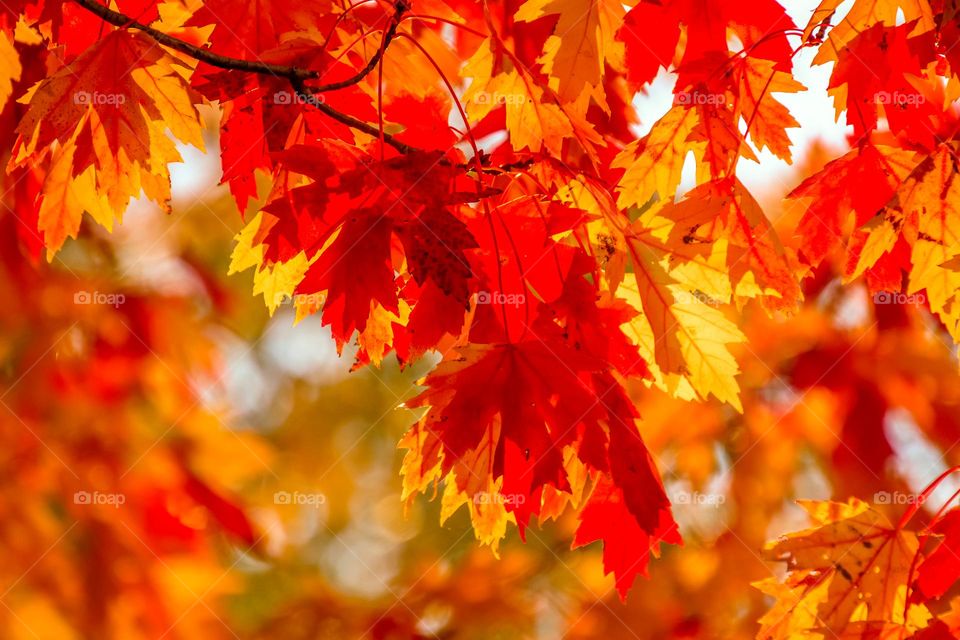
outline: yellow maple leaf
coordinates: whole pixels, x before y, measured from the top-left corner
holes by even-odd
[[[750,260],[744,260],[742,268],[728,262],[729,242],[722,238],[702,245],[705,249],[694,251],[684,238],[688,231],[722,215],[721,206],[711,207],[692,203],[668,204],[648,210],[632,223],[603,192],[591,190],[588,182],[572,181],[558,191],[559,199],[598,216],[598,220],[588,225],[591,242],[613,272],[607,285],[640,313],[625,328],[650,366],[656,384],[679,398],[690,399],[714,396],[742,411],[736,379],[740,367],[726,345],[745,341],[745,335],[716,307],[729,301],[732,294],[731,273],[738,274],[738,294],[753,297],[762,294],[776,296],[778,292],[760,288],[754,279],[748,279]],[[754,287],[750,292],[740,285],[750,282]],[[669,209],[673,217],[660,215]],[[632,277],[625,270],[632,267]],[[724,207],[731,208],[728,198]]]
[[[790,141],[785,129],[800,127],[798,123],[785,106],[770,94],[775,93],[793,93],[805,90],[804,86],[787,73],[775,69],[775,62],[748,56],[743,58],[740,66],[738,110],[748,125],[748,131],[754,144],[759,149],[767,148],[778,157],[787,162],[791,162]]]
[[[826,20],[832,25],[825,46],[820,47],[814,61],[814,65],[837,61],[839,55],[847,44],[861,32],[876,24],[891,26],[918,20],[915,31],[919,33],[931,30],[935,27],[933,14],[928,0],[856,0],[842,18],[834,15],[844,0],[823,0],[818,6],[804,30],[803,37],[806,41]]]
[[[624,330],[636,343],[642,356],[649,362],[656,383],[677,397],[687,399],[698,397],[705,400],[710,394],[742,412],[737,376],[740,367],[727,345],[746,341],[741,331],[717,309],[686,291],[680,285],[668,283],[666,272],[660,264],[649,268],[645,276],[637,278],[646,285],[641,289],[633,282],[624,282],[618,291],[632,306],[643,314],[624,325]]]
[[[228,276],[255,267],[253,295],[262,294],[269,313],[272,315],[280,305],[289,300],[297,303],[297,320],[302,319],[301,309],[307,307],[314,299],[298,301],[294,296],[295,287],[302,281],[312,261],[302,251],[287,262],[282,263],[264,264],[265,246],[257,241],[263,219],[262,210],[235,236],[236,245],[232,253]]]
[[[623,43],[613,39],[625,16],[624,4],[607,0],[527,0],[516,13],[515,20],[531,22],[547,15],[559,15],[553,34],[547,38],[540,61],[550,78],[550,85],[564,103],[576,103],[585,90],[594,96],[605,107],[604,91],[596,91],[602,87],[607,58],[612,58],[613,66],[618,66],[623,56]]]
[[[693,152],[697,157],[702,155],[704,142],[693,142],[688,139],[698,122],[696,110],[679,105],[674,107],[657,122],[646,137],[641,140],[632,142],[623,149],[612,162],[612,168],[626,169],[618,185],[619,196],[618,203],[620,207],[642,206],[656,193],[663,200],[672,198],[680,182],[683,165],[688,153]]]
[[[440,524],[444,523],[463,506],[467,506],[476,538],[482,544],[490,546],[495,556],[499,557],[498,551],[499,543],[506,535],[508,523],[516,523],[515,515],[506,509],[506,503],[500,491],[502,477],[495,480],[489,479],[486,490],[471,494],[458,488],[455,477],[450,473],[445,480],[445,487],[441,502]]]
[[[496,108],[504,107],[506,126],[511,146],[518,151],[526,149],[535,153],[544,148],[556,156],[561,156],[564,141],[574,137],[591,156],[597,155],[594,146],[603,140],[586,119],[567,112],[559,105],[548,100],[545,90],[524,71],[495,51],[496,44],[488,37],[464,66],[461,76],[473,80],[461,99],[470,121],[480,121]]]
[[[77,175],[74,169],[75,140],[69,140],[66,145],[60,146],[53,152],[51,162],[44,180],[38,214],[38,230],[42,233],[48,259],[52,260],[55,253],[61,248],[67,237],[76,238],[83,214],[86,210],[101,225],[111,231],[115,212],[104,196],[97,192],[93,166],[88,167]]]
[[[901,190],[905,194],[899,203],[903,211],[912,213],[917,219],[917,238],[912,247],[911,260],[912,265],[907,294],[913,294],[925,289],[927,301],[932,312],[938,315],[955,341],[960,343],[960,301],[957,296],[960,291],[960,267],[953,262],[960,253],[960,172],[955,150],[943,144],[938,153],[928,158],[902,185]]]
[[[891,525],[882,514],[854,497],[848,503],[801,501],[816,526],[786,535],[767,545],[766,553],[773,559],[786,561],[791,572],[782,585],[767,581],[757,586],[778,599],[774,607],[762,620],[759,638],[820,637],[862,637],[861,632],[868,628],[884,634],[869,637],[901,638],[910,636],[929,622],[931,615],[923,604],[906,604],[910,572],[919,549],[916,534]]]

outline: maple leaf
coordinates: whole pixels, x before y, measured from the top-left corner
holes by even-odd
[[[625,171],[618,185],[620,193],[618,203],[620,207],[643,206],[656,193],[663,199],[671,198],[680,182],[682,168],[688,153],[702,153],[703,144],[691,142],[689,138],[698,122],[695,110],[675,105],[665,116],[658,121],[644,139],[632,142],[618,154],[611,166]]]
[[[958,534],[960,534],[960,511],[951,510],[932,526],[932,534],[942,537],[938,544],[917,568],[917,585],[927,598],[940,598],[960,577],[960,555],[958,555]]]
[[[954,260],[960,250],[960,231],[957,227],[958,215],[956,204],[960,195],[960,169],[954,144],[942,143],[934,154],[924,158],[903,181],[884,209],[868,223],[866,236],[852,275],[856,277],[886,260],[895,260],[896,276],[909,272],[908,293],[926,292],[931,310],[939,316],[945,327],[956,340],[960,337],[960,310],[954,301],[960,282]],[[886,286],[899,292],[900,279]],[[896,250],[905,245],[909,247],[909,252]]]
[[[340,349],[356,331],[360,333],[361,346],[369,341],[379,355],[396,340],[402,345],[402,358],[419,355],[446,333],[458,333],[466,310],[473,271],[465,252],[478,246],[464,222],[455,213],[458,202],[479,198],[478,185],[439,163],[440,154],[425,154],[417,161],[407,158],[377,163],[358,150],[342,145],[327,145],[324,154],[311,153],[305,146],[292,147],[281,157],[288,172],[309,175],[314,181],[287,189],[267,206],[264,221],[258,223],[257,245],[262,246],[261,264],[305,256],[310,264],[293,292],[294,297],[321,300],[324,323],[331,326]],[[395,260],[413,282],[404,286],[402,302],[398,292],[405,278],[395,279]],[[390,325],[394,324],[407,327],[399,336]],[[347,162],[348,171],[338,170],[337,161]],[[423,298],[423,309],[414,303],[414,296]],[[370,319],[375,320],[370,333],[365,334]]]
[[[93,166],[96,188],[115,210],[120,210],[142,190],[154,201],[165,203],[170,197],[170,183],[167,165],[181,158],[167,132],[184,143],[203,149],[200,124],[191,93],[171,58],[144,34],[115,30],[68,65],[33,89],[28,108],[17,129],[20,136],[18,162],[51,154],[53,166],[72,166],[50,185],[53,190],[78,189],[83,185],[64,186],[70,174],[80,175]],[[50,255],[58,249],[65,237],[75,235],[79,222],[80,207],[72,206],[68,214],[44,229]],[[87,201],[96,200],[98,196],[86,195]]]
[[[748,56],[743,58],[742,63],[735,67],[739,83],[738,106],[748,124],[748,132],[753,142],[759,149],[768,148],[778,157],[788,162],[792,159],[790,148],[791,142],[785,130],[800,126],[785,106],[769,94],[776,93],[793,93],[804,91],[805,87],[789,74],[776,68],[776,62]]]
[[[821,64],[831,61],[837,61],[843,54],[847,44],[865,30],[877,24],[892,27],[900,23],[902,11],[902,21],[908,23],[916,21],[915,31],[927,31],[933,28],[933,18],[930,5],[926,0],[856,0],[840,20],[835,14],[843,0],[822,0],[812,15],[803,32],[804,40],[826,25],[833,25],[825,42],[818,50],[814,63]]]
[[[887,147],[868,144],[861,148],[852,150],[830,163],[821,171],[808,178],[787,196],[806,208],[797,226],[797,233],[804,239],[798,251],[810,264],[817,266],[833,248],[848,247],[850,235],[856,232],[874,216],[876,212],[890,200],[899,184],[914,169],[914,152]]]
[[[613,39],[614,30],[622,21],[625,13],[622,4],[604,0],[528,0],[519,8],[514,20],[530,22],[544,16],[557,16],[554,32],[545,42],[541,62],[545,70],[555,82],[558,98],[567,103],[576,103],[585,90],[602,101],[602,93],[594,93],[603,84],[605,63],[619,68],[623,53],[622,45]]]
[[[669,0],[665,2],[641,2],[630,11],[618,35],[627,42],[628,52],[639,56],[627,55],[628,66],[637,65],[630,73],[632,77],[642,82],[651,81],[658,66],[668,67],[680,40],[681,26],[685,28],[685,37],[678,68],[680,88],[696,85],[710,77],[704,61],[725,59],[728,55],[727,28],[734,32],[752,56],[776,62],[781,69],[789,64],[791,49],[785,34],[794,25],[780,4],[772,0],[764,0],[747,5],[731,2],[710,1],[704,4],[693,0]]]
[[[406,404],[411,407],[431,406],[416,428],[425,431],[443,447],[435,453],[433,464],[442,463],[443,474],[455,469],[459,488],[472,494],[483,489],[486,477],[504,477],[503,492],[519,492],[532,506],[544,484],[550,483],[560,488],[567,487],[561,456],[562,446],[573,441],[578,429],[597,420],[596,396],[579,374],[602,369],[602,361],[588,359],[553,337],[548,343],[539,338],[518,344],[478,345],[461,349],[459,359],[446,361],[425,379],[426,391]],[[546,364],[558,374],[548,381],[539,376]],[[483,465],[470,465],[463,462],[476,456]]]
[[[393,228],[391,219],[375,209],[356,210],[341,227],[336,238],[310,267],[295,290],[295,294],[310,295],[325,292],[324,319],[329,324],[340,345],[357,330],[364,331],[374,302],[389,311],[398,312],[396,288],[390,261],[390,242]]]
[[[937,153],[926,158],[903,183],[895,196],[897,202],[888,209],[888,215],[895,215],[894,208],[906,219],[916,219],[916,237],[911,255],[912,268],[910,274],[908,293],[925,291],[931,310],[936,313],[955,340],[960,339],[960,312],[956,297],[960,281],[960,277],[955,260],[960,250],[960,207],[960,167],[956,147],[945,143],[938,149]]]
[[[400,141],[417,145],[421,148],[429,150],[447,150],[456,142],[456,135],[450,127],[437,127],[436,123],[443,120],[451,110],[450,99],[444,94],[433,91],[422,97],[409,93],[402,93],[384,105],[384,118],[403,126],[404,130],[395,136]]]
[[[217,53],[242,59],[255,60],[267,52],[280,46],[282,37],[293,32],[306,31],[316,27],[322,16],[330,10],[329,3],[313,3],[309,5],[298,5],[280,0],[249,0],[239,5],[228,0],[204,0],[191,19],[192,24],[203,26],[216,25],[210,38],[212,46]]]
[[[931,617],[925,606],[908,602],[911,570],[920,545],[915,534],[890,525],[882,515],[861,501],[853,499],[846,503],[801,501],[814,523],[813,528],[784,536],[768,545],[767,552],[771,558],[788,562],[791,573],[784,585],[778,585],[775,578],[759,584],[760,588],[778,598],[778,603],[763,619],[759,638],[786,638],[792,633],[803,631],[860,638],[865,625],[898,630],[894,636],[885,631],[883,637],[907,637],[927,625]],[[798,615],[800,624],[791,620]]]
[[[907,131],[917,142],[934,140],[931,129],[942,112],[937,103],[942,100],[924,78],[923,68],[927,62],[920,60],[917,49],[907,38],[916,26],[915,21],[892,28],[886,27],[879,23],[859,34],[848,44],[843,56],[838,60],[830,80],[829,92],[834,98],[837,115],[846,110],[855,135],[861,136],[877,127],[879,113],[883,114],[891,131],[896,134]]]
[[[512,148],[517,151],[528,150],[535,153],[545,149],[555,155],[561,155],[564,140],[574,138],[587,153],[595,153],[594,146],[602,140],[589,122],[567,111],[560,105],[549,100],[544,88],[527,75],[526,71],[503,53],[500,45],[491,39],[486,39],[466,63],[461,76],[473,79],[462,99],[466,113],[474,121],[480,121],[499,109],[505,110],[505,124]]]
[[[660,544],[681,542],[655,467],[634,426],[635,413],[616,383],[602,376],[603,363],[573,349],[558,337],[538,337],[523,343],[460,348],[458,358],[446,360],[424,380],[427,390],[406,404],[410,407],[430,407],[400,445],[408,449],[404,462],[407,492],[424,489],[429,482],[448,475],[456,488],[446,501],[445,514],[468,502],[466,496],[486,495],[495,486],[494,495],[506,495],[500,515],[478,528],[478,537],[494,545],[504,533],[503,518],[510,514],[523,532],[530,517],[541,513],[545,489],[571,491],[570,464],[560,453],[566,447],[579,448],[578,457],[601,474],[580,515],[581,524],[573,544],[578,546],[602,539],[607,572],[613,572],[622,598],[638,573],[644,573],[650,553],[657,554]],[[476,523],[485,509],[471,508],[471,516]],[[547,370],[555,372],[548,380],[540,372]]]
[[[681,540],[677,526],[667,510],[659,513],[661,518],[652,530],[640,526],[627,508],[622,491],[608,481],[597,482],[580,515],[580,523],[575,534],[574,545],[578,547],[602,539],[604,546],[603,558],[605,571],[615,575],[617,589],[623,601],[638,574],[646,575],[647,567],[651,555],[655,557],[659,556],[661,544],[680,544]]]
[[[625,328],[639,346],[641,355],[656,362],[657,366],[651,369],[656,383],[678,397],[706,399],[710,394],[742,411],[736,377],[739,372],[739,366],[728,345],[744,342],[746,338],[739,329],[709,302],[675,284],[668,284],[649,275],[642,290],[624,282],[622,294],[633,307],[646,315],[630,322]],[[658,321],[656,328],[651,324]]]
[[[679,42],[681,26],[671,5],[654,2],[639,2],[625,15],[623,26],[617,31],[617,37],[624,42],[628,69],[627,76],[633,82],[640,85],[652,81],[661,67],[665,69],[671,65]],[[656,29],[649,28],[653,25],[657,25]]]
[[[85,210],[104,227],[111,231],[115,213],[106,197],[97,191],[95,169],[91,166],[80,172],[75,169],[76,140],[70,140],[55,153],[45,178],[37,214],[37,228],[43,235],[44,242],[50,252],[60,248],[68,237],[76,237]]]
[[[689,398],[713,395],[740,408],[735,377],[740,369],[726,345],[745,340],[741,332],[715,307],[729,300],[733,289],[745,299],[761,292],[755,282],[770,282],[767,274],[776,273],[788,300],[794,300],[799,291],[769,239],[761,239],[745,229],[762,228],[763,218],[754,202],[748,215],[738,208],[736,198],[728,197],[713,201],[696,198],[683,203],[651,208],[630,225],[616,209],[598,202],[588,208],[602,214],[605,230],[624,254],[624,266],[632,268],[632,282],[620,284],[619,270],[615,289],[640,315],[624,325],[645,359],[657,366],[652,370],[657,383],[679,396]],[[739,226],[729,241],[723,233],[707,234],[703,250],[691,250],[691,239],[698,229],[709,230],[711,226]],[[781,302],[781,293],[769,288],[771,298]],[[744,252],[728,251],[729,246],[741,246]],[[580,196],[581,206],[588,206]]]

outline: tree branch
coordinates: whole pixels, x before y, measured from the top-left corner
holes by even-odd
[[[159,43],[212,66],[227,70],[235,70],[287,78],[314,79],[320,76],[319,71],[228,57],[217,54],[205,48],[199,47],[143,24],[121,13],[112,10],[108,7],[100,4],[95,0],[72,0],[77,4],[96,15],[106,22],[120,28],[138,30],[148,35]]]
[[[213,66],[227,70],[236,70],[287,78],[291,81],[317,79],[321,77],[320,71],[291,66],[273,64],[230,57],[217,54],[205,48],[194,45],[141,23],[94,0],[73,0],[79,5],[111,24],[120,28],[139,30],[148,35],[159,43]],[[395,35],[403,15],[410,7],[406,0],[397,0],[395,7],[395,12],[378,51],[358,73],[347,79],[310,88],[315,93],[336,90],[351,86],[361,81],[378,64],[387,46]]]
[[[302,99],[330,117],[346,125],[379,138],[379,130],[363,121],[338,111],[316,98],[316,94],[345,88],[357,84],[374,69],[381,59],[389,43],[395,36],[403,15],[410,8],[406,0],[397,0],[393,17],[378,50],[361,70],[347,79],[317,86],[307,87],[304,81],[320,78],[320,71],[291,66],[279,65],[224,56],[169,35],[100,4],[95,0],[73,0],[78,4],[107,22],[120,28],[139,30],[161,44],[214,67],[286,78]],[[417,149],[396,140],[391,136],[384,134],[384,141],[403,153],[410,153]]]
[[[377,52],[359,72],[350,78],[345,80],[324,85],[316,86],[310,88],[313,93],[320,93],[326,91],[341,89],[355,84],[359,82],[375,68],[382,58],[388,45],[395,36],[404,12],[408,10],[410,6],[407,0],[396,0],[394,15]]]
[[[375,137],[380,137],[379,129],[368,123],[334,109],[318,98],[313,91],[305,86],[302,79],[291,79],[291,84],[297,96],[302,100],[334,119],[346,125]],[[415,152],[419,150],[395,139],[391,134],[383,133],[383,141],[405,154]]]
[[[377,138],[381,135],[378,128],[364,121],[334,109],[316,96],[321,93],[345,88],[357,84],[379,64],[389,43],[397,34],[397,30],[405,12],[410,9],[409,0],[396,0],[394,14],[376,54],[370,58],[365,66],[354,75],[344,80],[315,86],[307,86],[306,81],[320,79],[321,71],[292,66],[279,65],[224,56],[182,40],[139,22],[124,14],[113,10],[95,0],[72,0],[77,4],[116,27],[141,31],[159,43],[199,61],[221,69],[268,75],[287,79],[297,95],[304,101],[328,116],[347,126]],[[405,154],[423,151],[398,140],[390,134],[383,133],[383,141]],[[532,159],[514,163],[517,167],[528,166]],[[498,171],[510,171],[514,166],[506,165]]]

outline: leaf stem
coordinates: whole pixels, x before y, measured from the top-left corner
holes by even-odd
[[[947,477],[960,470],[960,465],[949,468],[940,475],[923,490],[918,498],[903,515],[897,525],[897,529],[903,529],[920,509],[926,500],[932,493]],[[953,498],[944,505],[945,508]],[[942,513],[943,509],[938,514]]]

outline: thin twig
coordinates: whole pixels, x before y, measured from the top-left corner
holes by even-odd
[[[305,86],[302,79],[291,78],[290,82],[298,98],[309,104],[334,119],[350,127],[358,130],[377,138],[379,134],[378,128],[366,122],[332,108],[314,94],[312,89]],[[383,142],[389,144],[402,153],[406,154],[415,152],[420,150],[397,140],[389,134],[383,133]]]
[[[319,79],[322,75],[319,70],[235,58],[218,54],[165,33],[101,4],[95,0],[72,0],[77,4],[109,23],[119,28],[141,31],[159,43],[199,61],[221,69],[268,75],[287,79],[300,99],[338,122],[376,138],[380,137],[380,130],[369,123],[335,109],[319,98],[318,94],[345,88],[357,84],[379,64],[389,43],[394,39],[404,15],[410,8],[408,0],[396,0],[395,12],[385,33],[381,45],[365,66],[352,76],[344,80],[315,86],[306,85],[306,81]],[[424,151],[400,141],[385,132],[382,139],[401,153],[410,154]],[[533,164],[533,159],[526,159],[497,168],[483,169],[484,173],[504,173]],[[470,169],[472,163],[463,163],[452,166]],[[487,158],[480,154],[481,164]]]
[[[137,30],[146,34],[159,43],[215,67],[227,70],[235,70],[286,78],[292,81],[317,79],[321,77],[321,71],[293,66],[281,65],[224,56],[202,47],[197,46],[141,23],[130,17],[100,4],[95,0],[74,0],[77,4],[96,15],[106,22],[120,28]],[[395,35],[403,14],[410,8],[405,0],[399,0],[395,6],[395,11],[385,35],[383,44],[376,53],[358,73],[344,80],[317,86],[311,88],[314,93],[319,93],[341,89],[357,84],[376,66],[382,56],[386,46]]]

